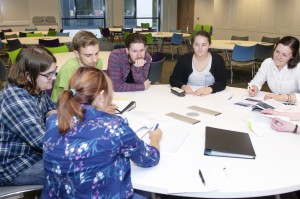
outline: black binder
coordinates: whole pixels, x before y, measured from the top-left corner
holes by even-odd
[[[227,157],[240,158],[255,159],[256,155],[248,133],[244,133],[240,132],[221,129],[206,126],[206,130],[205,145],[205,149],[204,154],[210,156],[216,156]]]

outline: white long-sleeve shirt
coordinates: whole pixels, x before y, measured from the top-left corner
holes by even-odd
[[[256,85],[260,91],[263,84],[267,81],[267,83],[270,89],[273,93],[282,94],[295,94],[298,103],[299,101],[300,103],[300,66],[299,62],[296,67],[292,69],[288,69],[287,63],[280,71],[274,63],[273,59],[271,58],[267,58],[269,59],[264,60],[255,76],[250,83],[252,85]]]

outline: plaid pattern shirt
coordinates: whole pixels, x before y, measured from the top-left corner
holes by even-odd
[[[0,93],[0,185],[9,185],[11,181],[23,171],[29,168],[29,167],[42,159],[42,153],[46,114],[51,110],[56,109],[56,106],[45,92],[43,92],[39,95],[31,95],[24,89],[11,84],[8,84]]]
[[[144,66],[142,67],[136,67],[132,66],[131,68],[133,77],[135,83],[126,83],[126,79],[130,71],[130,61],[127,53],[126,52],[126,48],[121,48],[123,49],[116,49],[111,52],[109,58],[108,63],[108,67],[107,72],[113,83],[114,89],[114,91],[118,92],[135,91],[140,91],[145,90],[144,82],[147,80],[148,76],[149,69],[150,67],[151,57],[147,52],[145,58],[146,62]]]

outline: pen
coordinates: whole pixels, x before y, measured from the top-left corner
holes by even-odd
[[[231,100],[233,98],[234,94],[233,94],[226,100]]]
[[[249,82],[248,85],[248,89],[252,90],[251,91],[255,92],[255,91],[251,85],[250,84]]]
[[[154,129],[155,131],[159,126],[159,124],[157,123]]]
[[[199,170],[199,175],[201,179],[203,184],[204,184],[205,187],[206,184],[204,178],[200,169]]]

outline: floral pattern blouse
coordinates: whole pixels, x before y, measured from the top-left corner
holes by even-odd
[[[59,134],[57,116],[56,114],[49,117],[46,122],[46,131],[43,148],[44,152],[43,156],[45,173],[45,183],[41,198],[56,198],[71,199],[90,198],[94,199],[103,198],[136,198],[132,186],[130,174],[131,171],[130,160],[137,165],[143,167],[149,167],[157,165],[159,161],[160,155],[159,151],[154,147],[148,145],[138,138],[137,136],[129,126],[127,120],[119,116],[106,113],[97,110],[91,106],[85,106],[85,120],[79,124],[74,116],[75,127],[63,135]]]

